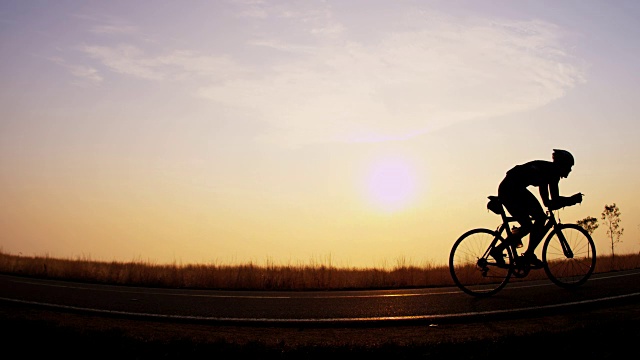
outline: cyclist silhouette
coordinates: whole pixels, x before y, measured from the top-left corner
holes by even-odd
[[[560,196],[558,185],[561,178],[567,178],[574,164],[574,159],[571,153],[565,150],[554,149],[552,156],[553,161],[535,160],[516,166],[508,171],[498,188],[498,197],[508,211],[518,222],[521,226],[518,231],[508,235],[507,239],[492,250],[490,254],[498,263],[504,264],[503,251],[505,247],[514,244],[521,246],[522,238],[530,233],[529,242],[527,249],[522,256],[534,267],[542,267],[542,261],[533,253],[544,235],[545,212],[537,199],[526,187],[535,186],[539,188],[540,196],[545,206],[553,210],[566,206],[574,205],[582,202],[582,194],[578,193],[568,197]]]

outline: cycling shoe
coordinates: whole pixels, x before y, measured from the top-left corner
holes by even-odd
[[[503,250],[497,248],[493,248],[489,253],[490,256],[494,258],[497,265],[505,265],[505,259],[504,261],[505,254],[503,254]]]
[[[541,268],[544,266],[544,262],[537,258],[538,257],[534,254],[528,254],[526,253],[521,256],[531,265],[532,268]]]

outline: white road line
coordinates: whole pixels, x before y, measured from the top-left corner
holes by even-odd
[[[228,295],[206,294],[194,294],[172,293],[168,291],[175,291],[179,289],[166,289],[167,292],[127,290],[118,290],[102,288],[98,289],[86,286],[72,285],[48,284],[34,281],[19,279],[21,280],[9,280],[11,281],[34,285],[74,289],[124,293],[188,297],[247,299],[296,299],[301,298],[297,296],[275,295],[271,296],[261,295],[242,295],[236,294]],[[366,295],[329,295],[309,296],[309,292],[305,298],[322,299],[331,299],[342,298],[346,299],[355,298],[375,298],[398,297],[407,297],[430,296],[443,295],[463,293],[456,288],[456,290],[427,293],[386,294]],[[535,284],[528,284],[525,282],[513,282],[511,289],[518,288],[549,286],[555,286],[551,283]],[[621,274],[593,277],[588,280],[589,282],[619,277],[632,276],[638,276],[640,273],[631,273],[629,274]],[[199,291],[194,289],[184,289],[191,291]],[[510,289],[507,286],[503,291]],[[106,286],[115,286],[113,285],[103,284]],[[371,292],[376,290],[367,290]]]
[[[618,300],[638,296],[640,296],[640,292],[628,294],[608,297],[604,298],[557,304],[510,309],[475,312],[431,315],[402,316],[392,317],[346,318],[308,319],[292,319],[288,318],[280,319],[258,318],[238,318],[216,317],[197,316],[177,315],[169,315],[107,310],[61,305],[13,299],[0,297],[0,300],[23,304],[43,306],[60,309],[67,310],[81,311],[91,313],[97,313],[107,315],[114,315],[151,318],[156,319],[222,322],[268,323],[316,323],[349,322],[397,321],[402,320],[434,320],[459,319],[467,317],[494,315],[510,314],[529,311],[533,311],[566,307],[589,304],[613,300]]]

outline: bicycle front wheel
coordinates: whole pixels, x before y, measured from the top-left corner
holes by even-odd
[[[544,264],[544,269],[549,279],[558,286],[565,288],[573,288],[585,283],[595,270],[596,260],[596,250],[595,245],[591,237],[586,230],[576,224],[559,224],[547,238],[543,246],[542,255]]]
[[[513,271],[511,265],[513,257],[510,248],[505,249],[505,264],[500,265],[488,254],[495,244],[503,240],[497,232],[486,229],[475,229],[467,232],[457,239],[452,248],[449,260],[450,273],[455,284],[467,294],[480,297],[493,295],[507,285]]]

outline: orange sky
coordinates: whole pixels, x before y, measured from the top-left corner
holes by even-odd
[[[499,182],[511,166],[535,159],[551,159],[552,148],[570,149],[577,158],[573,173],[560,184],[561,194],[586,193],[583,204],[560,212],[565,223],[601,214],[605,204],[617,203],[622,213],[623,242],[615,246],[620,253],[640,251],[638,112],[638,43],[640,6],[633,1],[564,3],[499,1],[480,4],[473,1],[434,2],[332,1],[322,3],[233,1],[191,4],[157,1],[90,3],[70,1],[51,5],[23,2],[4,3],[0,12],[0,78],[3,84],[0,94],[0,250],[11,253],[128,261],[136,259],[160,263],[331,263],[338,266],[392,266],[399,263],[444,264],[455,238],[472,227],[496,228],[499,219],[486,211],[486,196],[496,193]],[[594,234],[600,253],[611,253],[603,225]]]

